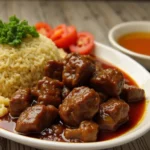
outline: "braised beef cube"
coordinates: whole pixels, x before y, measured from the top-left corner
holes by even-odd
[[[36,132],[40,132],[44,129],[50,126],[54,121],[58,115],[58,109],[51,105],[47,106],[43,105],[34,105],[36,106],[29,107],[23,112],[21,114],[18,120],[17,119],[16,127],[16,131],[20,133],[27,134]]]
[[[48,62],[47,63],[44,69],[45,73],[44,75],[49,77],[53,79],[56,79],[61,81],[62,79],[63,64],[63,63],[58,61],[52,60],[51,60]]]
[[[56,124],[58,125],[54,125],[51,127],[53,132],[55,135],[59,135],[63,133],[64,129],[64,127],[60,124]]]
[[[128,112],[129,114],[129,105],[125,102],[122,100],[111,98],[113,99],[110,99],[106,102],[101,104],[100,107],[99,112],[97,116],[97,122],[99,125],[100,129],[108,130],[113,131],[114,131],[121,125],[128,121],[129,117]]]
[[[61,96],[63,85],[63,83],[57,80],[52,79],[48,77],[44,77],[41,81],[40,79],[36,87],[34,87],[31,91],[33,95],[38,97],[38,103],[40,104],[49,105],[53,105],[57,107],[61,102]]]
[[[90,83],[91,87],[92,87],[96,90],[100,92],[102,92],[106,94],[106,95],[113,96],[117,96],[121,93],[124,83],[124,77],[122,73],[118,70],[117,69],[113,69],[109,68],[110,69],[107,69],[95,72],[94,76],[91,78]]]
[[[92,119],[97,112],[98,112],[99,108],[100,101],[101,101],[99,96],[97,92],[94,91],[94,90],[87,87],[81,86],[83,87],[78,87],[73,89],[69,94],[63,101],[63,102],[59,107],[59,113],[62,120],[68,125],[73,126],[77,126],[79,125],[81,121],[86,120]]]
[[[102,65],[98,62],[96,62],[95,65],[95,72],[93,73],[100,71],[102,71],[103,70]]]
[[[78,86],[84,85],[87,84],[87,83],[92,75],[95,69],[95,66],[90,59],[85,56],[80,55],[75,53],[70,53],[72,54],[68,54],[64,62],[64,68],[62,77],[63,79],[64,84],[68,87],[71,88]]]
[[[15,117],[19,117],[20,114],[28,107],[29,107],[32,101],[31,92],[30,94],[30,89],[20,89],[16,91],[11,98],[9,107],[9,111],[11,115],[11,116]]]
[[[55,106],[51,105],[46,106],[47,108],[47,121],[45,122],[48,122],[48,126],[53,124],[53,123],[58,116],[58,110]]]
[[[122,91],[120,96],[121,96],[122,99],[128,102],[135,102],[143,100],[145,96],[144,90],[134,86],[125,84]]]
[[[65,129],[64,134],[65,138],[70,139],[79,139],[80,141],[87,142],[95,142],[97,139],[97,137],[99,129],[98,123],[97,125],[95,122],[91,121],[84,121],[80,124],[79,128],[75,129],[68,129],[70,128]]]
[[[97,65],[94,67],[102,68],[102,66],[100,62],[95,56],[89,55],[81,55],[90,61],[93,65]]]
[[[64,86],[62,90],[62,97],[63,99],[70,93],[70,89],[68,87]]]

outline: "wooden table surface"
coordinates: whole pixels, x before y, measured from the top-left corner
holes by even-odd
[[[83,1],[75,0],[77,1],[65,0],[56,1],[44,0],[0,0],[0,18],[6,21],[9,16],[16,14],[20,18],[28,20],[30,24],[34,24],[39,21],[45,21],[53,26],[55,26],[62,23],[71,24],[75,25],[79,31],[88,31],[92,33],[97,41],[105,44],[110,45],[108,38],[108,33],[111,28],[115,25],[122,22],[138,20],[150,20],[150,1],[142,1],[144,0],[138,1],[115,1],[111,0],[107,1]],[[138,139],[128,144],[114,148],[108,150],[150,150],[150,132]],[[0,138],[0,150],[36,150],[30,147],[21,145],[3,138]]]

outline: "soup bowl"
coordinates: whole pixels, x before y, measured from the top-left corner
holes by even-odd
[[[95,45],[96,45],[94,54],[98,57],[117,67],[121,70],[122,70],[130,76],[139,86],[145,90],[146,102],[146,107],[142,118],[135,127],[131,129],[127,132],[115,138],[109,140],[96,142],[82,143],[71,143],[59,142],[42,140],[25,136],[10,132],[1,128],[0,129],[0,136],[4,137],[17,142],[23,144],[42,149],[52,150],[57,149],[62,150],[60,149],[71,150],[78,150],[76,149],[83,150],[97,150],[109,148],[121,145],[129,142],[136,139],[144,134],[149,131],[150,127],[150,79],[150,75],[148,71],[134,60],[120,52],[117,51],[109,47],[102,44],[96,42]]]
[[[150,56],[141,54],[134,52],[131,51],[127,49],[122,46],[117,42],[118,38],[119,38],[124,35],[127,34],[135,32],[149,32],[150,34],[150,22],[148,21],[135,21],[131,22],[128,22],[119,24],[113,27],[109,32],[108,37],[110,42],[113,46],[114,47],[118,50],[124,53],[133,58],[140,63],[146,68],[149,70],[150,70]]]

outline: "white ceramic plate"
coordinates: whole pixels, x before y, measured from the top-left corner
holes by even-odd
[[[150,101],[149,103],[150,97],[150,74],[140,65],[132,59],[125,55],[111,48],[99,43],[96,43],[96,48],[95,52],[96,56],[97,56],[116,66],[127,73],[128,74],[137,82],[140,87],[144,88],[144,89],[146,93],[147,102],[147,106],[144,117],[143,118],[139,124],[133,129],[132,129],[126,133],[116,138],[106,141],[101,142],[85,143],[71,143],[57,142],[40,140],[24,136],[9,132],[3,129],[0,129],[0,136],[4,137],[6,138],[17,142],[23,144],[38,148],[45,149],[57,149],[74,150],[72,149],[86,150],[103,149],[113,147],[124,144],[133,140],[134,140],[139,137],[146,133],[150,128]]]

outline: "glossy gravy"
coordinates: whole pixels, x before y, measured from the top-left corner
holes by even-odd
[[[130,108],[129,117],[129,121],[120,127],[117,131],[113,132],[100,131],[98,136],[98,140],[96,141],[105,141],[116,137],[121,135],[125,133],[137,125],[137,124],[141,119],[144,113],[145,108],[146,104],[146,100],[142,100],[142,101],[134,103],[129,103]],[[39,134],[33,134],[29,135],[29,137],[33,137],[35,138],[47,140],[54,141],[71,142],[79,142],[77,141],[69,141],[64,138],[63,134],[58,135],[54,134],[51,127],[47,129],[46,129]],[[11,132],[15,132],[16,119],[13,119],[8,115],[2,118],[1,119],[0,124],[0,128],[2,128]],[[132,78],[131,80],[131,78],[128,75],[121,71],[124,75],[127,84],[138,86],[137,85]],[[99,59],[97,59],[97,62],[101,64],[103,68],[116,68],[106,62]],[[66,128],[65,123],[64,125],[60,119],[58,120],[57,120],[55,124],[59,124],[63,125],[64,130]]]
[[[135,32],[133,33],[127,34],[123,36],[118,39],[118,43],[122,46],[126,48],[131,51],[141,54],[147,55],[150,56],[150,33],[146,32]]]

